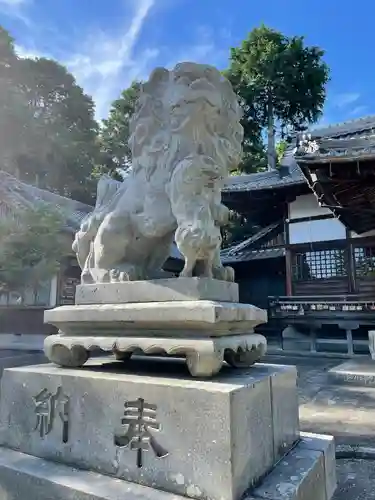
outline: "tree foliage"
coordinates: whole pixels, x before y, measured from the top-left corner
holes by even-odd
[[[135,80],[130,87],[122,92],[120,98],[113,102],[110,110],[108,119],[103,120],[103,126],[99,138],[102,154],[103,154],[102,161],[106,170],[115,176],[118,168],[127,170],[131,164],[131,152],[129,148],[128,143],[130,133],[129,129],[130,119],[135,109],[136,102],[140,92],[141,82]]]
[[[236,211],[232,210],[230,212],[229,223],[223,228],[222,233],[222,247],[225,248],[229,246],[240,242],[254,235],[259,229],[247,216]]]
[[[283,158],[285,153],[288,146],[288,142],[284,140],[280,140],[279,143],[278,141],[275,148],[276,152],[276,160],[278,166],[281,162]]]
[[[244,110],[245,136],[245,147],[247,137],[246,128],[247,124],[257,133],[253,136],[258,140],[262,130],[267,129],[267,158],[268,168],[276,168],[275,134],[278,127],[282,135],[289,129],[301,130],[308,124],[316,122],[321,115],[326,97],[326,85],[329,79],[329,69],[322,59],[324,54],[320,48],[305,46],[303,37],[294,36],[288,37],[263,25],[253,30],[240,46],[231,50],[230,66],[226,73],[243,103]]]
[[[56,272],[62,257],[70,251],[69,238],[64,238],[62,231],[65,216],[61,213],[42,206],[32,209],[21,209],[15,212],[12,217],[4,217],[0,219],[0,290],[15,290],[25,286],[31,286],[52,277]]]
[[[33,174],[37,176],[39,186],[58,191],[61,194],[85,201],[90,201],[88,195],[90,174],[98,158],[99,149],[96,141],[98,129],[97,123],[94,119],[94,106],[93,102],[76,83],[73,76],[62,66],[54,61],[46,59],[28,60],[20,60],[20,67],[22,87],[35,120],[34,127],[34,142],[33,147],[28,149],[26,157],[19,158],[19,164],[24,176],[29,168],[33,169]]]
[[[31,59],[18,58],[14,50],[13,40],[5,30],[0,29],[0,153],[1,167],[22,180],[85,202],[91,202],[92,188],[90,174],[99,159],[98,126],[94,118],[94,104],[91,98],[85,94],[65,67],[54,61],[45,58]]]

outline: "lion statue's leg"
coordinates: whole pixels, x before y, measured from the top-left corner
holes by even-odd
[[[143,270],[139,264],[127,260],[127,255],[131,249],[134,238],[134,232],[129,215],[120,211],[114,211],[107,214],[100,226],[94,241],[94,258],[95,262],[94,266],[96,275],[96,281],[106,282],[111,281],[128,281],[132,280],[143,279]]]
[[[224,266],[221,261],[220,253],[220,249],[217,249],[214,255],[212,266],[213,266],[213,278],[220,280],[232,282],[236,281],[235,280],[235,276],[234,269],[230,266]]]
[[[93,243],[90,243],[90,248],[85,262],[83,268],[82,266],[81,279],[81,283],[84,284],[91,284],[95,282],[91,273],[91,270],[94,266],[94,258],[93,247]]]
[[[213,277],[213,272],[212,259],[210,258],[204,258],[206,259],[197,260],[194,269],[194,275],[200,277],[214,278]]]
[[[170,249],[172,244],[174,235],[174,230],[165,236],[160,238],[153,244],[151,254],[148,260],[147,267],[147,279],[153,279],[156,275],[160,275],[163,266],[168,258],[170,253]]]
[[[184,263],[184,267],[180,274],[180,277],[191,277],[193,276],[193,272],[196,262],[196,258],[194,254],[194,252],[191,252],[185,251],[184,256],[185,261]]]

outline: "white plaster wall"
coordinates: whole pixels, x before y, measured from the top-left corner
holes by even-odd
[[[295,201],[289,204],[289,220],[322,215],[331,214],[333,213],[327,208],[320,207],[317,199],[314,194],[305,194],[297,197]]]
[[[338,219],[325,219],[321,220],[317,220],[301,222],[293,222],[289,224],[289,236],[290,244],[310,243],[313,242],[337,240],[346,238],[346,232],[345,227]]]

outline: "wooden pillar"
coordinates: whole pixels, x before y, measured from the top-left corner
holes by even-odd
[[[346,227],[346,243],[345,248],[347,259],[347,264],[348,286],[348,293],[356,293],[355,267],[353,251],[353,246],[350,239],[350,232]]]
[[[317,345],[316,338],[317,334],[316,329],[313,325],[310,329],[310,350],[311,352],[316,353],[317,351]]]
[[[348,355],[353,356],[354,354],[353,338],[351,329],[347,329],[346,331],[347,345],[347,351]]]
[[[293,296],[292,281],[292,257],[291,252],[289,248],[290,241],[289,232],[289,220],[286,216],[284,226],[285,253],[285,263],[286,269],[285,267],[286,277],[286,296]]]
[[[292,279],[292,257],[290,249],[286,249],[285,257],[286,273],[286,295],[288,296],[292,296],[293,294]]]

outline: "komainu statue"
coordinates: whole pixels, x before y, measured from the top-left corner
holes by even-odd
[[[241,113],[237,98],[229,82],[213,67],[192,63],[180,63],[172,71],[162,68],[155,69],[143,87],[131,122],[129,143],[132,154],[132,167],[130,173],[121,184],[104,178],[98,185],[97,203],[93,212],[85,219],[76,235],[73,247],[82,270],[82,284],[154,279],[168,258],[171,245],[174,239],[185,260],[182,277],[198,276],[234,281],[233,270],[222,265],[220,258],[221,228],[228,220],[228,210],[221,202],[221,188],[230,171],[236,168],[240,159],[243,130],[240,124]]]

